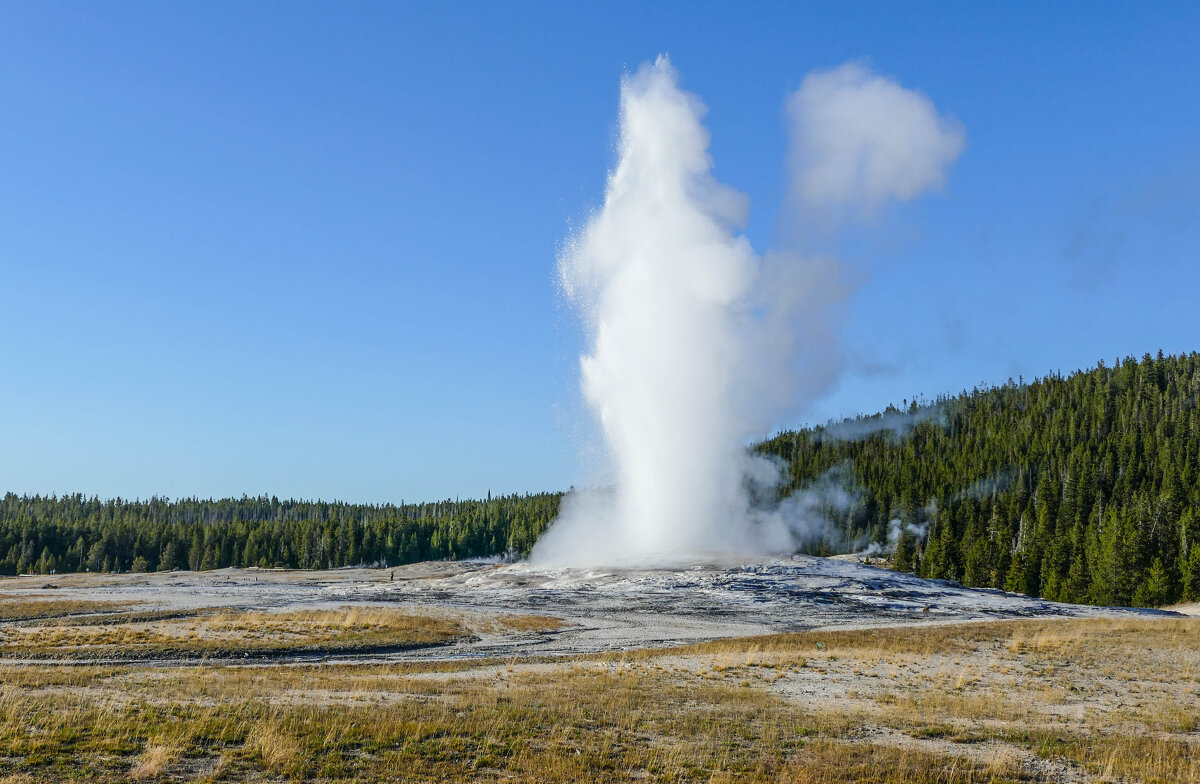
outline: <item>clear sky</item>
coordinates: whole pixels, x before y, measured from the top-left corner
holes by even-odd
[[[1200,5],[1193,3],[582,3],[13,2],[0,10],[0,491],[146,496],[271,494],[356,501],[398,501],[563,488],[583,478],[577,360],[584,338],[555,288],[555,258],[561,243],[600,201],[613,150],[620,76],[664,51],[708,107],[716,176],[752,200],[748,237],[762,251],[779,235],[786,182],[783,102],[808,72],[855,60],[924,93],[965,128],[967,144],[941,192],[883,214],[841,249],[858,282],[845,326],[848,368],[836,389],[793,425],[876,410],[891,402],[1084,367],[1132,353],[1200,351]]]

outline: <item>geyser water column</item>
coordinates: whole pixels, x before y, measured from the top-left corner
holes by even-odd
[[[562,289],[583,318],[590,346],[581,360],[582,390],[600,425],[614,470],[610,487],[567,495],[558,518],[532,551],[531,561],[544,565],[603,566],[697,561],[717,555],[755,555],[793,551],[797,542],[825,536],[831,530],[816,510],[829,507],[840,488],[813,489],[776,504],[773,491],[781,479],[777,466],[745,449],[750,439],[763,436],[783,410],[799,409],[829,388],[841,368],[834,307],[847,296],[836,260],[784,249],[760,258],[738,231],[748,207],[746,198],[712,178],[703,104],[679,88],[676,74],[665,56],[622,82],[619,159],[608,180],[604,204],[568,244],[559,261]],[[942,183],[945,169],[960,153],[964,139],[956,124],[941,117],[928,99],[855,63],[810,74],[788,101],[792,201],[799,210],[797,223],[817,217],[828,229],[843,221],[870,216],[888,201],[905,201]]]
[[[585,321],[591,348],[581,360],[582,391],[600,423],[615,469],[615,486],[609,491],[569,496],[558,521],[532,552],[536,562],[596,564],[685,559],[703,553],[759,549],[742,523],[749,513],[745,479],[751,461],[744,444],[754,425],[747,409],[750,366],[748,302],[761,264],[746,239],[733,233],[746,214],[746,198],[712,179],[708,133],[701,123],[704,105],[678,87],[676,74],[665,56],[625,80],[621,92],[619,161],[608,182],[605,202],[559,258],[562,287]]]

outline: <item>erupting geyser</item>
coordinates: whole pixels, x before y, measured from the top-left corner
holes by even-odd
[[[615,471],[611,488],[568,495],[559,518],[533,550],[532,561],[549,565],[605,565],[688,562],[723,554],[747,555],[789,552],[824,526],[803,495],[775,503],[779,468],[745,449],[749,439],[765,434],[781,411],[802,407],[827,388],[839,369],[833,325],[836,307],[846,295],[837,266],[830,258],[806,258],[793,252],[758,255],[738,230],[748,208],[747,198],[713,179],[701,102],[681,89],[666,56],[624,81],[621,92],[619,160],[608,181],[604,205],[570,242],[560,258],[561,284],[585,321],[591,348],[581,359],[582,389],[600,424]],[[789,102],[794,144],[813,139],[812,149],[791,152],[796,183],[815,182],[814,188],[794,188],[800,206],[807,206],[810,194],[839,211],[862,193],[868,209],[886,197],[906,198],[940,180],[942,165],[956,156],[962,139],[942,122],[927,100],[855,65],[809,77]],[[890,147],[887,131],[830,138],[831,125],[862,120],[881,128],[895,118],[897,106],[928,125],[900,139],[911,148],[940,144],[941,156]],[[916,171],[895,158],[935,161],[933,172]],[[878,105],[884,116],[855,116]],[[883,102],[863,92],[882,88]]]

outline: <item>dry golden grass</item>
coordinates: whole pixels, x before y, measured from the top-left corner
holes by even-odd
[[[251,760],[257,760],[265,771],[282,774],[302,770],[304,747],[300,739],[282,727],[280,721],[265,721],[252,728],[245,740],[242,750],[245,757]]]
[[[1028,701],[1017,702],[1005,696],[990,693],[984,694],[965,694],[935,690],[906,692],[899,695],[886,693],[877,698],[878,704],[886,709],[886,714],[907,718],[906,726],[913,727],[919,717],[934,717],[941,723],[958,720],[974,723],[982,722],[1013,723],[1032,721],[1038,715]]]
[[[530,633],[539,633],[555,631],[561,629],[564,623],[561,619],[549,616],[530,614],[508,614],[497,617],[496,622],[500,629]]]
[[[88,613],[114,612],[125,609],[131,605],[125,603],[67,599],[50,599],[9,594],[1,594],[0,599],[0,622],[13,621],[24,621],[47,618],[57,618]]]
[[[138,780],[157,778],[164,774],[182,755],[183,749],[177,745],[150,742],[146,744],[142,751],[135,760],[129,774],[131,778]]]
[[[30,659],[77,659],[134,660],[156,658],[226,658],[267,657],[288,654],[354,652],[408,648],[442,644],[467,634],[467,630],[453,620],[394,608],[348,607],[332,610],[297,611],[280,613],[230,611],[184,614],[172,613],[145,618],[146,614],[106,615],[102,624],[95,623],[96,617],[67,617],[5,626],[0,631],[0,657]]]
[[[80,602],[68,603],[22,603],[23,615],[14,611],[12,622],[0,627],[0,658],[40,659],[129,660],[185,658],[225,658],[266,657],[312,653],[364,652],[443,644],[473,633],[546,633],[562,628],[562,619],[541,615],[466,613],[449,614],[420,609],[358,605],[329,610],[301,610],[286,612],[220,610],[113,612],[120,605]]]
[[[431,682],[392,680],[375,689],[389,699],[362,705],[327,704],[319,700],[291,705],[286,692],[266,688],[254,699],[208,690],[203,681],[218,670],[206,667],[198,684],[194,669],[174,670],[166,676],[176,681],[176,697],[164,704],[153,703],[164,673],[144,680],[139,672],[87,694],[0,689],[0,743],[29,770],[46,771],[73,765],[95,780],[117,780],[170,757],[178,747],[151,739],[168,730],[189,755],[225,756],[227,775],[236,779],[264,773],[297,779],[372,780],[386,772],[403,770],[412,781],[468,780],[478,775],[504,774],[525,781],[624,781],[626,771],[703,778],[723,772],[762,781],[781,771],[790,750],[823,727],[845,731],[840,721],[808,720],[767,693],[722,686],[688,686],[664,683],[631,668],[616,674],[604,668],[582,668],[572,672],[518,674],[495,684],[474,679]],[[328,685],[317,668],[308,668],[308,690]]]
[[[407,781],[615,782],[632,780],[828,784],[867,782],[967,784],[1029,780],[1038,760],[1083,774],[1147,783],[1200,781],[1200,744],[1194,734],[1200,715],[1200,620],[1046,621],[776,636],[554,662],[490,661],[338,666],[175,667],[7,666],[0,671],[0,774],[33,780],[152,781],[385,781],[402,773]],[[257,630],[281,638],[380,632],[400,623],[387,607],[283,614],[217,613],[203,622],[234,636]]]
[[[720,640],[697,644],[680,650],[699,653],[743,653],[753,650],[764,654],[805,652],[816,655],[830,655],[839,652],[857,657],[885,657],[895,654],[928,655],[938,653],[970,652],[1014,626],[1014,622],[950,624],[927,626],[806,632]],[[659,651],[648,651],[654,656]]]
[[[805,748],[787,771],[785,780],[791,784],[906,784],[914,782],[933,784],[995,784],[1028,780],[1020,765],[1008,758],[1001,756],[983,764],[959,757],[906,748],[898,748],[877,744],[867,744],[849,747],[843,743],[831,741],[818,741]]]
[[[1130,781],[1161,782],[1200,781],[1200,739],[1194,734],[1200,723],[1200,618],[1121,618],[1006,622],[988,624],[785,635],[708,643],[676,651],[676,656],[713,660],[711,672],[728,679],[747,678],[787,693],[817,693],[808,701],[857,714],[859,721],[891,728],[913,737],[958,746],[988,740],[1020,753],[1057,757],[1093,776],[1116,775]],[[662,658],[668,651],[643,653],[646,658]]]

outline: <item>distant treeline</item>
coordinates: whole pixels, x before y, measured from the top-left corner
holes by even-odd
[[[1160,605],[1200,596],[1200,354],[1165,358],[1161,353],[1073,374],[983,389],[827,426],[784,433],[756,447],[790,466],[790,491],[838,476],[854,500],[833,521],[841,544],[886,543],[889,530],[901,532],[893,554],[896,569],[1071,602]],[[0,502],[0,573],[205,569],[235,566],[318,568],[527,553],[558,512],[560,493],[421,504],[379,505],[286,501],[274,498],[106,500],[80,496],[51,497],[6,495]]]
[[[892,520],[903,520],[894,558],[897,569],[1064,601],[1117,605],[1161,605],[1200,598],[1200,354],[1166,358],[1161,353],[1073,374],[982,389],[824,427],[784,433],[758,447],[788,462],[794,489],[814,481],[835,467],[851,475],[858,496],[837,523],[848,541],[885,541]]]
[[[395,505],[379,505],[309,502],[262,497],[217,500],[152,498],[144,501],[106,500],[75,495],[59,497],[19,496],[9,493],[0,502],[0,574],[60,571],[156,571],[242,567],[328,568],[365,564],[392,565],[430,559],[467,558],[528,551],[556,514],[561,494],[514,495],[478,500]]]

